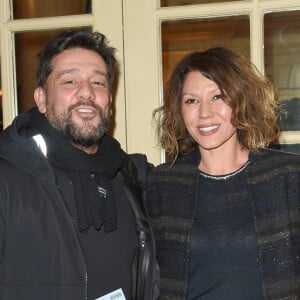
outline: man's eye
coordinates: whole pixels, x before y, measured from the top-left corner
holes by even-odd
[[[94,81],[93,80],[92,85],[101,87],[105,87],[107,85],[102,81]]]
[[[66,81],[65,79],[64,84],[71,85],[75,85],[76,83],[76,81],[71,79],[67,80]]]

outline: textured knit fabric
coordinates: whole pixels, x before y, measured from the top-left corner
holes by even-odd
[[[134,216],[129,204],[124,194],[123,187],[116,178],[111,180],[111,185],[115,195],[114,199],[116,208],[118,215],[116,227],[113,231],[106,232],[103,227],[98,231],[92,226],[83,231],[79,231],[78,235],[86,261],[86,265],[88,277],[88,297],[92,300],[104,295],[121,287],[127,299],[132,299],[132,277],[127,275],[132,273],[132,263],[138,243]],[[76,202],[74,200],[73,183],[71,186],[68,172],[54,168],[56,179],[65,203],[78,229],[78,222]]]
[[[188,300],[195,300],[199,299],[208,300],[218,300],[222,299],[239,300],[259,300],[263,299],[262,292],[261,280],[257,263],[257,243],[255,234],[254,221],[252,215],[251,204],[248,193],[246,171],[243,165],[243,168],[223,179],[219,176],[215,177],[200,176],[198,194],[196,200],[196,205],[195,214],[190,241],[190,246]]]
[[[299,299],[300,291],[300,162],[300,156],[268,149],[262,149],[259,153],[249,152],[250,165],[246,169],[247,183],[252,209],[252,216],[254,221],[258,248],[258,264],[262,280],[262,291],[265,299]],[[161,299],[170,299],[175,300],[186,299],[187,295],[189,258],[188,251],[198,186],[199,172],[197,167],[200,161],[199,152],[179,158],[174,165],[164,164],[155,168],[150,175],[147,190],[147,205],[153,220],[153,225],[157,242],[157,255],[161,270]]]
[[[27,131],[27,136],[33,136],[38,133],[42,135],[45,140],[47,147],[47,157],[49,162],[53,168],[63,170],[67,173],[69,178],[73,185],[74,191],[74,198],[71,200],[75,201],[77,209],[77,225],[80,231],[88,230],[89,226],[93,226],[96,230],[100,230],[102,226],[106,232],[114,231],[117,226],[117,212],[113,195],[109,182],[109,179],[116,177],[117,172],[121,169],[124,152],[121,151],[119,143],[110,136],[105,134],[101,139],[98,149],[93,155],[87,153],[75,147],[59,132],[52,126],[49,123],[45,116],[34,109],[31,115],[31,126]]]

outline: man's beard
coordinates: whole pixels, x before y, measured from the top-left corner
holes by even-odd
[[[86,148],[88,148],[99,144],[100,140],[107,130],[109,125],[109,118],[105,114],[102,108],[96,105],[92,102],[87,103],[86,101],[84,102],[78,102],[77,104],[69,106],[67,110],[61,114],[57,114],[53,106],[48,104],[47,108],[47,112],[46,116],[50,124],[62,134],[63,134],[66,139],[73,144]],[[89,124],[89,118],[83,119],[83,124],[82,126],[75,124],[72,120],[72,110],[81,105],[88,105],[93,107],[98,112],[100,121],[98,125],[94,126]]]

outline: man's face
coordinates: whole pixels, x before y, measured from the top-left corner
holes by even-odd
[[[53,68],[47,80],[47,84],[45,88],[37,88],[34,95],[39,111],[45,114],[50,124],[65,135],[69,141],[80,148],[87,149],[97,149],[97,144],[107,129],[111,112],[111,95],[108,81],[106,64],[102,58],[95,52],[90,50],[79,48],[72,48],[64,51],[53,58],[52,62]]]

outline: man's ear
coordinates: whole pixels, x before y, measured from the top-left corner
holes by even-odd
[[[109,99],[110,107],[110,117],[111,117],[113,113],[112,104],[112,94],[110,94],[110,101]]]
[[[34,99],[36,103],[37,107],[41,114],[42,113],[46,113],[46,94],[45,89],[41,87],[37,87],[34,92]]]

